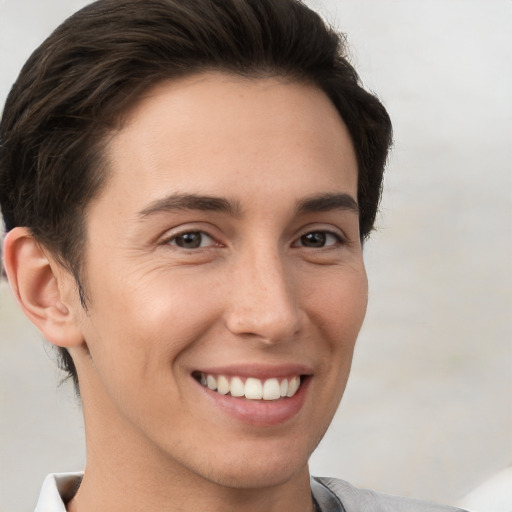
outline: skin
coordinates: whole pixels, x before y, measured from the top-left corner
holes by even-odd
[[[23,308],[51,342],[69,348],[79,374],[86,427],[87,463],[84,480],[75,498],[68,505],[69,511],[227,511],[311,511],[308,459],[327,429],[345,389],[355,342],[366,311],[367,283],[362,256],[357,211],[345,205],[297,210],[297,205],[327,193],[357,198],[357,164],[347,129],[329,99],[318,88],[274,78],[246,79],[212,72],[158,85],[137,102],[108,146],[107,157],[111,172],[106,186],[88,208],[84,281],[89,300],[87,313],[81,308],[72,278],[20,227],[6,239],[5,260],[13,287]],[[191,375],[195,370],[230,366],[269,369],[298,364],[309,372],[301,409],[285,421],[269,426],[240,421],[217,406]],[[223,198],[232,209],[171,208],[164,199],[177,194]],[[202,242],[198,248],[183,247],[183,233],[190,233]],[[307,233],[326,235],[320,246],[310,243]]]

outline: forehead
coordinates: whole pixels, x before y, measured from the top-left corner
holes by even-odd
[[[106,193],[118,196],[120,203],[142,206],[141,202],[156,198],[165,192],[182,193],[232,193],[236,198],[264,188],[278,196],[280,190],[297,187],[299,195],[306,181],[308,187],[318,184],[319,192],[342,187],[345,192],[357,193],[357,164],[348,132],[335,107],[323,92],[315,87],[278,78],[252,79],[212,72],[162,83],[147,92],[127,115],[122,127],[107,147],[107,157],[112,174]]]

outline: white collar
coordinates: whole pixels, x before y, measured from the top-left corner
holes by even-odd
[[[61,473],[59,474],[51,474],[46,477],[43,483],[38,502],[34,512],[66,512],[66,508],[64,500],[68,501],[72,496],[81,480],[83,473]]]

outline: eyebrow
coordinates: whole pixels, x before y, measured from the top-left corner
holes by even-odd
[[[158,213],[170,212],[176,210],[189,210],[212,211],[226,213],[235,216],[242,216],[242,208],[238,202],[221,197],[192,194],[173,194],[160,199],[155,200],[142,210],[138,212],[137,216],[143,219]],[[301,214],[337,210],[347,210],[359,214],[359,209],[356,201],[351,195],[344,193],[323,193],[304,198],[297,202],[296,208],[296,212]]]
[[[177,210],[191,210],[212,211],[225,213],[237,216],[241,216],[241,208],[238,202],[229,200],[225,198],[205,195],[189,194],[173,194],[160,199],[155,200],[137,214],[141,219],[159,213]]]
[[[357,214],[359,214],[359,208],[355,199],[350,195],[346,193],[327,193],[323,194],[315,195],[300,200],[297,205],[297,213],[310,213],[337,210],[347,210]]]

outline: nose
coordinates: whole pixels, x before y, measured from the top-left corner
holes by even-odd
[[[266,344],[271,344],[291,340],[298,335],[302,324],[302,314],[299,304],[297,293],[298,286],[291,271],[283,262],[279,254],[269,254],[269,250],[250,253],[249,258],[241,258],[235,268],[230,280],[228,305],[225,312],[225,321],[228,329],[235,335],[255,338]]]

